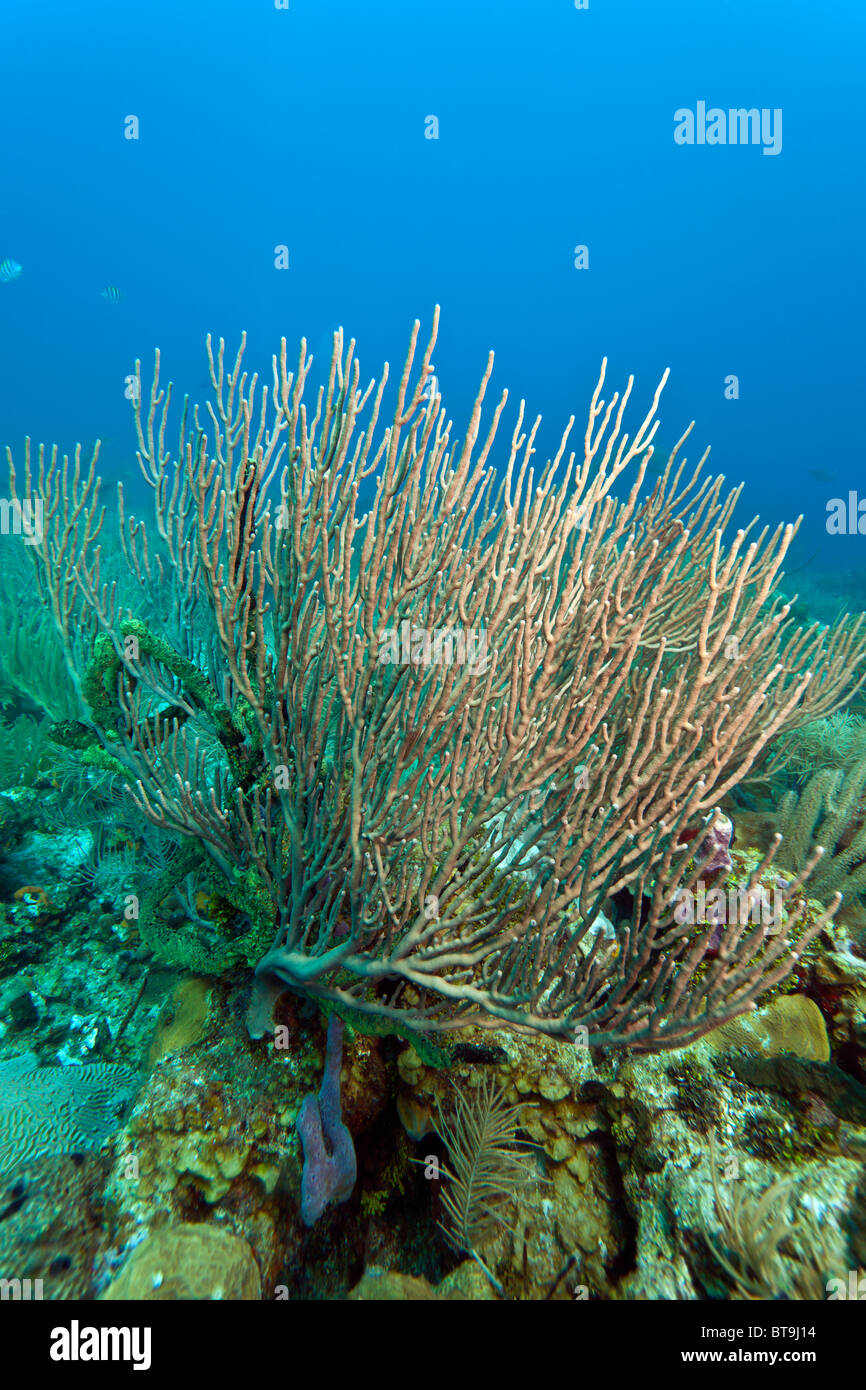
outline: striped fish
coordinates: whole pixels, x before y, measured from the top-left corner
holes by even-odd
[[[9,283],[16,279],[22,272],[22,266],[10,257],[0,261],[0,283]]]
[[[109,285],[101,293],[102,297],[107,299],[111,303],[118,303],[123,299],[123,295],[120,289],[115,286]]]

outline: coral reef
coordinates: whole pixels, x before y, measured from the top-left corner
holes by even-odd
[[[535,425],[524,431],[522,407],[501,482],[488,465],[504,401],[482,431],[490,366],[458,445],[430,379],[435,330],[418,363],[416,325],[392,416],[382,428],[385,380],[363,392],[353,346],[339,336],[316,412],[303,406],[310,356],[276,356],[272,397],[210,343],[213,438],[184,410],[174,453],[160,371],[134,402],[141,469],[154,494],[155,532],[120,511],[116,531],[101,513],[96,467],[27,448],[11,492],[44,503],[47,525],[31,551],[42,607],[0,622],[0,1270],[40,1284],[47,1299],[680,1300],[820,1299],[863,1267],[866,1235],[866,948],[866,764],[863,759],[864,622],[799,629],[777,586],[793,530],[722,539],[737,496],[672,456],[645,493],[659,397],[627,436],[624,398],[593,395],[581,461],[558,454],[533,472]]]
[[[154,493],[156,536],[119,510],[119,540],[128,575],[119,587],[103,582],[97,448],[88,467],[26,444],[22,470],[9,453],[11,500],[45,517],[29,553],[82,710],[55,734],[83,763],[124,781],[139,812],[181,847],[161,886],[177,900],[182,874],[190,904],[203,889],[233,909],[232,923],[187,912],[189,931],[175,932],[160,900],[148,899],[141,932],[162,960],[214,972],[245,958],[303,995],[416,1030],[452,1030],[484,1017],[570,1039],[580,1028],[605,1045],[675,1047],[746,1008],[794,967],[800,942],[797,914],[760,950],[747,930],[698,971],[713,936],[684,944],[671,911],[691,865],[683,836],[703,831],[719,796],[742,779],[776,734],[831,713],[866,680],[863,620],[798,630],[775,588],[796,526],[722,542],[738,493],[679,464],[680,439],[649,496],[641,498],[665,376],[631,437],[622,428],[632,386],[604,402],[605,363],[591,401],[582,464],[563,463],[572,424],[536,480],[530,465],[539,421],[524,434],[522,406],[501,485],[487,466],[506,396],[481,434],[492,355],[459,450],[430,380],[439,313],[419,363],[416,323],[390,423],[379,425],[387,376],[363,391],[353,345],[336,333],[328,383],[311,417],[302,403],[311,363],[304,343],[293,372],[282,342],[270,397],[243,371],[244,341],[232,366],[208,339],[214,439],[183,411],[175,454],[166,448],[172,393],[161,388],[158,353],[148,401],[137,365],[133,404],[142,474]],[[600,951],[590,935],[607,898],[631,891],[633,917],[612,923],[617,949]],[[143,591],[165,588],[163,621],[142,617]],[[361,511],[361,484],[376,474],[375,500]],[[223,883],[200,882],[207,862]]]

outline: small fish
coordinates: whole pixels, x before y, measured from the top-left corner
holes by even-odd
[[[827,468],[820,467],[807,469],[807,475],[820,483],[830,483],[836,480],[837,475],[835,471]]]
[[[105,288],[101,293],[101,297],[105,298],[110,302],[115,304],[120,302],[123,298],[122,291],[115,286],[111,285]]]
[[[647,460],[645,479],[660,478],[663,474],[669,460],[670,450],[658,443],[654,443],[652,455]],[[642,456],[646,459],[646,455]]]
[[[0,261],[0,283],[10,283],[19,277],[22,271],[22,266],[10,257]]]

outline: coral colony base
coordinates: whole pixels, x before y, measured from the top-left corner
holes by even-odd
[[[853,734],[851,764],[794,773],[832,720],[847,719],[866,676],[864,617],[802,627],[780,585],[795,526],[733,529],[739,493],[683,456],[691,425],[648,482],[662,381],[631,436],[624,427],[633,381],[605,402],[603,363],[580,449],[570,419],[552,460],[533,462],[539,425],[519,406],[511,435],[499,449],[507,392],[490,405],[491,353],[463,439],[453,439],[431,364],[439,313],[423,351],[416,322],[400,380],[362,383],[354,345],[337,332],[326,384],[309,400],[307,343],[291,369],[284,339],[267,389],[208,339],[211,400],[173,412],[158,353],[148,391],[137,363],[132,394],[140,470],[154,498],[151,522],[103,503],[97,460],[29,444],[10,467],[5,584],[21,592],[31,567],[39,602],[4,617],[4,735],[28,750],[20,787],[5,763],[1,996],[10,1024],[0,1040],[0,1184],[36,1162],[70,1185],[64,1241],[76,1252],[49,1296],[162,1297],[223,1297],[376,1296],[815,1297],[863,1260],[861,1159],[866,1152],[865,967],[857,913],[866,870],[866,767]],[[0,1237],[37,1274],[36,1201]],[[715,1135],[746,1180],[733,1195],[719,1178]],[[62,1165],[82,1147],[90,1158],[75,1180]],[[681,1213],[660,1238],[655,1205]],[[74,960],[94,961],[101,999]],[[82,1218],[109,1196],[111,1217]]]

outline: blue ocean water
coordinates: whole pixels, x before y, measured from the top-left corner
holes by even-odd
[[[864,427],[859,403],[864,369],[863,185],[856,173],[864,136],[862,6],[795,3],[730,3],[707,12],[688,2],[591,4],[584,10],[559,0],[379,4],[333,3],[148,5],[21,3],[4,4],[0,109],[4,134],[0,252],[24,266],[18,282],[0,286],[0,419],[4,441],[32,433],[69,444],[102,436],[109,468],[133,472],[123,378],[158,343],[171,378],[196,392],[207,331],[232,343],[247,329],[252,359],[266,370],[276,341],[306,337],[322,355],[337,325],[357,339],[365,373],[402,353],[409,326],[439,303],[444,314],[436,367],[455,422],[464,419],[490,347],[497,353],[495,382],[542,414],[551,441],[572,411],[581,418],[603,354],[617,384],[631,372],[645,394],[669,365],[660,439],[671,444],[691,418],[717,469],[748,483],[746,508],[772,522],[805,513],[794,562],[818,553],[826,567],[860,562],[858,539],[829,540],[825,528],[827,495],[857,488]],[[675,144],[675,111],[705,107],[782,110],[780,147]],[[277,245],[288,246],[289,269],[273,268]],[[588,270],[574,269],[576,246],[588,247]],[[125,294],[119,305],[99,297],[113,283]],[[739,379],[739,399],[725,399],[730,375]]]
[[[393,765],[421,805],[417,768],[446,766],[441,724],[383,722],[380,782],[363,781],[351,834],[375,821],[363,858],[351,839],[347,789],[360,752],[344,729],[317,740],[305,726],[315,682],[295,689],[284,743],[267,746],[243,689],[243,662],[274,655],[255,633],[256,601],[239,618],[236,672],[210,654],[216,628],[196,628],[184,657],[200,660],[207,696],[168,648],[150,649],[146,702],[127,707],[121,642],[106,620],[74,636],[89,667],[89,733],[44,677],[25,678],[27,643],[51,651],[34,589],[23,590],[1,485],[0,589],[0,1280],[44,1281],[46,1299],[463,1297],[600,1303],[866,1297],[866,725],[862,689],[865,651],[794,744],[756,750],[745,769],[716,769],[720,807],[700,806],[692,786],[664,806],[714,890],[783,894],[785,919],[806,932],[787,978],[718,1012],[725,1035],[667,1037],[672,1060],[641,1029],[623,1082],[613,1052],[630,1049],[596,979],[582,1053],[582,1012],[525,1049],[479,1027],[451,1054],[386,1013],[397,966],[368,987],[324,994],[297,940],[340,966],[373,958],[352,893],[382,852],[396,876],[417,872],[406,838],[372,804]],[[205,336],[271,383],[271,354],[306,339],[325,380],[335,331],[356,341],[363,385],[388,361],[393,385],[416,319],[422,344],[440,305],[435,377],[459,441],[492,348],[496,355],[482,433],[507,387],[501,429],[489,461],[502,476],[520,401],[538,415],[537,462],[554,454],[569,416],[579,450],[601,361],[608,358],[605,398],[635,377],[628,430],[641,419],[663,372],[657,462],[695,420],[686,454],[744,488],[736,518],[773,527],[803,515],[785,565],[798,619],[828,623],[839,611],[866,612],[866,10],[849,0],[7,0],[0,6],[0,442],[19,468],[26,437],[70,452],[101,439],[100,472],[124,486],[128,511],[148,515],[128,391],[139,361],[147,392],[156,347],[165,382],[203,402],[210,395]],[[593,880],[575,851],[586,949],[618,980],[637,931],[646,929],[651,878]],[[517,863],[540,902],[552,827],[530,820],[565,795],[553,761],[521,795],[532,834],[510,819],[514,786],[478,823],[498,838],[491,877]],[[417,913],[434,948],[439,895],[464,890],[488,850],[478,836],[457,856],[449,884],[416,883]],[[144,765],[171,764],[167,722],[184,718],[201,735],[202,762],[149,782]],[[312,748],[298,776],[304,817],[250,769],[269,757],[269,775],[291,763],[298,728]],[[623,723],[606,746],[601,839],[622,790],[609,769],[628,747],[637,786],[647,767]],[[696,929],[704,933],[697,993],[726,959],[722,917],[703,894]],[[194,786],[222,812],[197,839],[159,807]],[[462,1208],[482,1115],[493,1214]],[[742,1203],[717,1185],[720,1144],[743,1166]],[[657,633],[632,655],[636,707],[657,649]],[[550,979],[515,1006],[517,1022],[546,1009]],[[599,777],[597,728],[575,773]],[[397,706],[401,675],[383,677],[380,711]],[[426,823],[420,842],[437,865],[446,852]],[[816,895],[801,905],[796,877],[809,865]],[[758,1207],[778,1181],[775,1229]],[[422,974],[400,982],[422,1013]],[[765,1240],[766,1261],[748,1263],[749,1235]],[[639,840],[653,809],[634,795]],[[545,736],[561,736],[553,704],[543,711]],[[457,1174],[421,1174],[430,1153]]]

